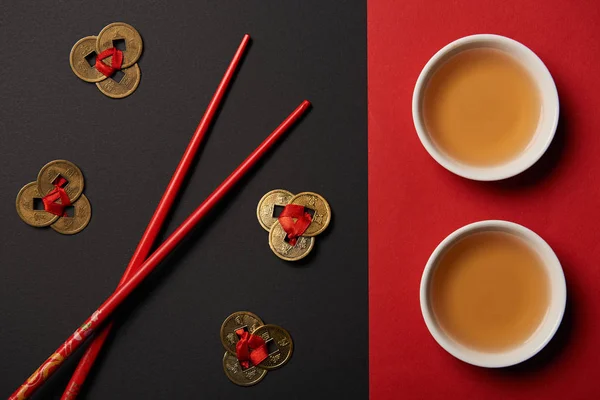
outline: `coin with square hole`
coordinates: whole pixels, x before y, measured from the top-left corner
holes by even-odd
[[[265,194],[260,200],[257,207],[257,217],[260,224],[268,232],[278,219],[276,215],[276,211],[277,207],[283,207],[288,204],[291,199],[294,195],[290,192],[282,189],[276,189]]]
[[[43,204],[41,200],[41,196],[37,188],[37,182],[31,182],[23,187],[19,192],[16,198],[16,209],[18,214],[23,221],[29,225],[35,227],[43,227],[51,225],[59,219],[59,216],[50,213],[44,210]]]
[[[126,68],[135,64],[140,58],[143,48],[143,42],[141,37],[137,30],[130,25],[122,22],[116,22],[108,25],[101,30],[97,37],[96,46],[96,50],[98,54],[107,49],[115,47],[123,51],[123,59],[122,68]]]
[[[226,375],[234,384],[241,386],[251,386],[256,384],[262,380],[267,375],[267,370],[254,366],[244,369],[239,362],[236,356],[226,351],[223,360],[223,367]]]
[[[303,236],[315,236],[323,232],[328,226],[331,220],[331,210],[328,202],[319,194],[311,192],[304,192],[296,195],[290,200],[290,204],[294,204],[304,206],[304,207],[314,211],[312,218],[312,222],[303,234]]]
[[[117,99],[126,97],[133,93],[137,88],[140,82],[141,76],[141,72],[138,64],[134,64],[132,67],[117,71],[114,75],[103,81],[96,83],[99,90],[104,94],[109,97]]]
[[[291,357],[293,349],[293,341],[288,331],[281,327],[273,324],[267,324],[256,329],[253,334],[261,337],[266,343],[269,355],[265,360],[261,362],[258,366],[265,369],[270,370],[276,369],[281,367],[288,362]]]
[[[57,232],[66,235],[72,235],[81,232],[89,223],[91,219],[91,205],[86,196],[82,194],[77,201],[72,204],[73,210],[67,210],[67,216],[63,216],[49,226]]]
[[[287,234],[283,229],[280,223],[276,222],[272,227],[269,233],[269,246],[276,256],[287,261],[297,261],[307,256],[312,251],[316,239],[313,237],[302,236],[298,238],[295,245],[293,246],[287,241]]]
[[[225,319],[221,327],[220,334],[221,341],[225,349],[232,354],[236,354],[236,345],[239,339],[235,331],[239,329],[244,329],[251,333],[252,333],[260,326],[264,324],[262,320],[256,315],[247,311],[239,311],[232,314]]]
[[[82,194],[84,187],[84,178],[82,172],[76,165],[69,161],[65,160],[55,160],[46,164],[40,171],[37,178],[37,187],[39,192],[43,197],[51,191],[55,189],[55,184],[60,181],[61,176],[66,182],[62,186],[72,203],[76,201]]]
[[[72,70],[79,78],[87,82],[99,82],[107,78],[95,68],[96,56],[96,46],[97,36],[89,36],[81,39],[74,45],[71,51],[69,59]]]

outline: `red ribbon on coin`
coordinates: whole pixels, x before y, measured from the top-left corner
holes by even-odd
[[[278,218],[279,223],[287,234],[288,240],[290,245],[294,246],[297,242],[297,238],[303,234],[312,222],[312,217],[306,210],[304,206],[292,204],[287,204]]]
[[[62,217],[67,216],[65,209],[67,206],[71,206],[72,204],[64,188],[68,182],[66,179],[61,176],[59,176],[54,183],[55,188],[42,198],[42,203],[43,201],[45,211]],[[60,199],[61,203],[56,202]]]
[[[262,337],[250,333],[241,328],[235,331],[239,338],[239,340],[236,345],[236,355],[240,363],[243,368],[249,368],[250,364],[254,366],[259,364],[268,357],[268,352],[266,344]]]
[[[118,49],[113,47],[103,51],[97,55],[96,60],[95,68],[104,75],[108,77],[112,76],[117,70],[121,70],[122,66],[123,58],[123,52]],[[105,59],[112,56],[111,62],[110,66],[101,61]]]

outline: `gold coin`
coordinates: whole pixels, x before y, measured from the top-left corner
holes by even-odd
[[[40,194],[44,196],[55,189],[54,182],[60,176],[67,180],[67,184],[63,187],[68,195],[71,202],[74,203],[82,194],[84,187],[84,178],[80,169],[74,164],[66,160],[55,160],[46,164],[40,171],[37,178],[37,187]]]
[[[19,192],[16,198],[16,209],[18,214],[23,221],[29,225],[36,227],[44,227],[50,225],[56,221],[59,217],[44,210],[34,210],[34,199],[42,197],[38,191],[36,182],[31,182],[23,187]]]
[[[303,234],[305,236],[315,236],[323,232],[329,224],[331,220],[331,210],[327,201],[321,195],[311,192],[304,192],[296,195],[290,200],[290,204],[295,204],[303,206],[314,211],[314,215],[312,217],[312,222]]]
[[[241,328],[246,328],[251,333],[264,323],[258,316],[250,312],[244,311],[240,311],[232,314],[226,318],[221,327],[220,333],[221,341],[225,349],[232,354],[236,354],[236,344],[239,339],[235,331]]]
[[[314,246],[315,238],[311,237],[302,236],[298,238],[294,247],[285,241],[287,235],[286,233],[277,221],[272,227],[269,233],[269,244],[273,252],[280,258],[287,261],[296,261],[305,257],[310,253]]]
[[[121,70],[124,74],[120,81],[114,80],[115,75],[103,81],[96,83],[99,90],[104,94],[109,97],[118,99],[126,97],[133,93],[137,88],[140,82],[141,76],[141,72],[137,63],[131,67]]]
[[[234,383],[241,386],[249,386],[254,385],[261,381],[267,375],[267,370],[254,366],[244,369],[240,364],[236,356],[226,351],[223,360],[223,366],[226,376]]]
[[[50,227],[57,232],[66,235],[70,235],[78,233],[84,229],[89,223],[91,219],[91,205],[86,196],[82,194],[80,198],[71,205],[74,207],[73,216],[62,216]]]
[[[269,356],[258,365],[261,368],[269,370],[279,368],[285,364],[291,357],[293,349],[293,342],[289,333],[283,328],[279,326],[271,324],[267,324],[258,328],[253,334],[259,336],[267,343],[267,347],[269,350]]]
[[[96,36],[89,36],[81,39],[74,45],[71,51],[69,59],[72,70],[79,78],[87,82],[98,82],[106,79],[106,76],[101,73],[92,65],[88,61],[92,55],[97,55],[96,50]]]
[[[98,54],[107,49],[116,47],[115,42],[119,40],[125,40],[125,48],[123,51],[123,59],[122,68],[130,67],[138,61],[141,55],[143,48],[143,42],[141,37],[137,30],[130,25],[122,22],[117,22],[106,25],[97,36],[96,47]]]
[[[288,191],[280,189],[276,189],[265,194],[260,200],[257,207],[257,217],[261,225],[265,230],[269,231],[275,222],[277,222],[278,218],[274,216],[275,206],[286,206],[294,195]]]

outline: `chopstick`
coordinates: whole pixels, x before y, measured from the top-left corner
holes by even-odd
[[[194,133],[154,213],[151,218],[133,255],[118,285],[122,285],[142,263],[147,257],[157,237],[196,155],[201,143],[228,88],[234,74],[244,54],[251,37],[247,33],[243,38]],[[77,396],[99,353],[113,325],[112,320],[96,334],[80,360],[60,400],[74,400]]]
[[[60,366],[101,324],[107,320],[112,313],[131,293],[174,249],[203,218],[265,154],[276,142],[307,110],[310,106],[310,102],[304,100],[227,178],[223,182],[147,259],[139,268],[135,270],[130,278],[117,288],[83,324],[24,382],[11,396],[8,400],[22,400],[30,398]]]

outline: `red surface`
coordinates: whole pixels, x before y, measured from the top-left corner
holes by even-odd
[[[600,218],[598,174],[600,170],[600,6],[597,0],[579,1],[496,1],[368,0],[369,148],[370,321],[370,390],[372,399],[600,399],[600,247],[596,231]],[[534,230],[550,243],[562,262],[567,281],[568,303],[565,319],[556,337],[545,350],[529,362],[511,369],[491,370],[470,366],[455,359],[438,346],[428,332],[420,313],[418,290],[422,271],[430,253],[445,236],[462,225],[482,219],[505,219],[520,223]],[[436,51],[454,39],[474,33],[495,33],[511,37],[525,44],[539,55],[551,71],[558,88],[561,106],[561,120],[557,137],[545,157],[523,175],[505,182],[487,183],[472,182],[453,175],[435,163],[419,142],[412,123],[411,108],[412,90],[421,68]]]

